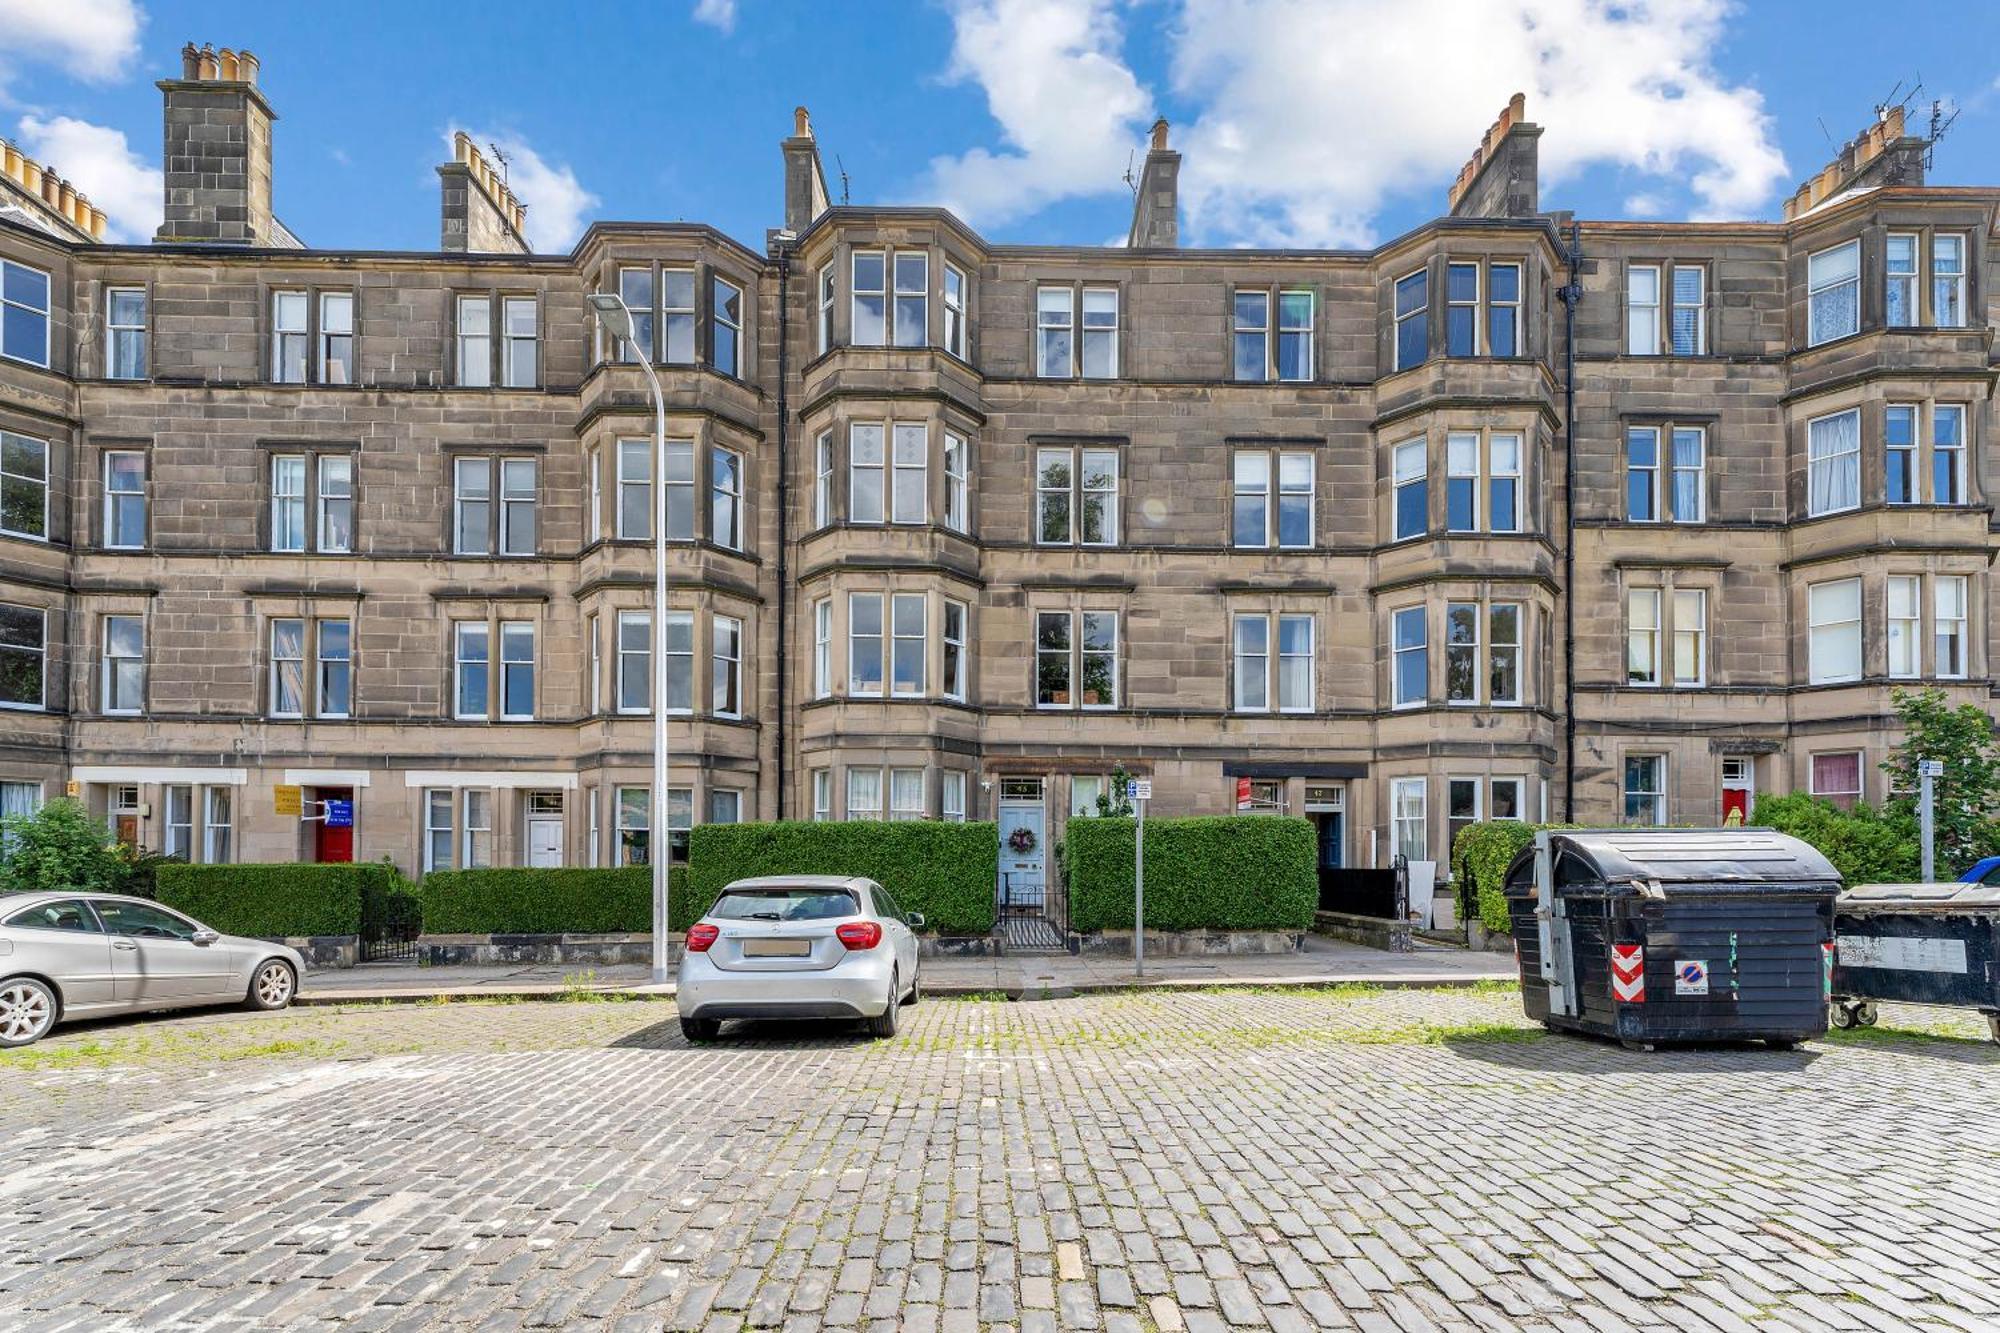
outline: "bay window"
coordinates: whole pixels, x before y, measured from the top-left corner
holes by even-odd
[[[1393,450],[1394,536],[1397,541],[1424,535],[1428,528],[1427,497],[1427,441],[1419,438],[1396,445]]]
[[[710,450],[711,485],[710,539],[717,545],[739,551],[743,545],[743,463],[740,454],[720,447]]]
[[[1420,269],[1397,280],[1394,288],[1395,370],[1403,370],[1422,364],[1428,357],[1428,271]]]
[[[1860,243],[1852,241],[1809,256],[1808,265],[1808,346],[1814,346],[1859,332]]]
[[[969,532],[969,469],[966,440],[961,436],[946,430],[943,435],[943,458],[945,477],[945,502],[944,525],[951,530],[962,533]]]
[[[925,691],[927,645],[926,632],[926,596],[921,593],[896,593],[891,598],[890,617],[891,645],[890,690],[897,697],[921,697]]]
[[[1810,759],[1810,795],[1825,800],[1844,810],[1852,808],[1863,797],[1863,755],[1858,751],[1813,754]]]
[[[38,710],[45,707],[47,664],[47,635],[46,612],[36,608],[0,602],[0,708]]]
[[[501,652],[500,715],[505,720],[529,720],[535,716],[536,637],[534,624],[527,622],[501,622],[499,627]]]
[[[1935,674],[1941,678],[1965,678],[1968,668],[1968,620],[1967,577],[1960,575],[1939,575],[1933,579],[1934,614]]]
[[[881,524],[885,518],[885,430],[881,423],[851,423],[850,428],[849,459],[850,489],[848,521],[859,524]]]
[[[711,691],[712,711],[718,716],[733,718],[743,716],[742,658],[743,650],[743,623],[739,619],[717,615],[712,618],[712,670]]]
[[[827,698],[832,694],[832,615],[833,605],[830,599],[820,599],[814,603],[814,649],[813,666],[814,698]]]
[[[47,541],[50,500],[48,441],[0,430],[0,534]]]
[[[885,251],[854,251],[851,257],[851,307],[849,341],[853,346],[882,346],[887,340],[887,264]]]
[[[0,260],[0,356],[45,368],[50,364],[51,281],[48,273],[10,260]]]
[[[617,617],[615,696],[617,711],[623,715],[649,712],[651,705],[651,688],[652,631],[650,612],[623,611]]]
[[[966,700],[968,688],[968,607],[962,602],[946,600],[943,605],[942,647],[943,651],[941,691],[946,698],[962,702]]]
[[[1419,606],[1396,610],[1392,616],[1392,706],[1398,708],[1421,706],[1428,701],[1428,672],[1427,617],[1425,608]]]
[[[1859,680],[1862,675],[1862,622],[1861,583],[1857,577],[1810,585],[1808,589],[1808,679],[1814,684]]]
[[[883,649],[884,645],[883,598],[880,593],[850,593],[848,600],[849,678],[848,691],[849,696],[880,696],[883,692]]]
[[[1857,508],[1860,502],[1860,415],[1858,410],[1850,410],[1808,421],[1808,514],[1816,516]]]
[[[927,344],[929,276],[928,256],[925,252],[900,250],[894,253],[893,273],[895,293],[894,298],[893,333],[894,345],[900,347],[921,347]]]
[[[1421,777],[1403,777],[1392,779],[1390,790],[1391,855],[1403,857],[1410,862],[1429,860],[1427,828],[1427,780]]]
[[[1932,323],[1938,327],[1962,327],[1967,323],[1966,290],[1965,235],[1956,233],[1935,233],[1932,237]]]
[[[1921,647],[1922,627],[1922,580],[1920,576],[1891,575],[1887,578],[1885,601],[1887,672],[1891,678],[1916,678],[1922,675]]]
[[[743,325],[742,290],[732,282],[717,276],[712,278],[711,287],[710,338],[711,345],[709,363],[713,370],[730,377],[738,377],[741,372],[741,342]]]
[[[1889,233],[1885,242],[1885,323],[1891,327],[1909,327],[1921,324],[1918,288],[1921,237],[1915,233]]]
[[[930,431],[922,423],[898,423],[892,426],[891,522],[898,524],[924,524],[928,518],[927,467]]]
[[[944,277],[942,291],[942,306],[943,324],[941,346],[947,353],[962,360],[967,357],[967,293],[965,276],[960,269],[948,263],[944,267]]]

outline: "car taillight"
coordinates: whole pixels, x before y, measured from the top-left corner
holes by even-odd
[[[881,942],[882,934],[880,926],[873,922],[853,922],[837,926],[835,935],[848,950],[865,950],[874,948]]]
[[[704,923],[698,923],[690,928],[686,935],[685,946],[688,952],[707,952],[719,936],[719,930],[716,926]]]

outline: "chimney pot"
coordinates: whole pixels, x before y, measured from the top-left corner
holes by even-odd
[[[199,55],[198,79],[205,81],[211,81],[217,79],[219,70],[216,54],[211,44],[204,44]]]
[[[228,81],[236,81],[238,77],[237,59],[235,53],[226,47],[219,51],[219,75],[221,79]]]
[[[107,216],[104,210],[93,207],[91,211],[89,229],[94,239],[102,240],[105,236],[107,224]]]
[[[1151,128],[1151,151],[1164,151],[1168,150],[1169,122],[1163,116],[1156,119]]]
[[[239,79],[254,86],[257,81],[260,62],[254,54],[247,50],[238,51],[238,59]]]
[[[794,137],[809,138],[813,136],[808,109],[803,105],[795,107],[794,115]]]
[[[182,49],[182,75],[184,80],[193,80],[198,77],[199,67],[199,50],[190,40]]]
[[[1515,122],[1525,120],[1525,92],[1516,92],[1510,99],[1508,106],[1509,114]]]

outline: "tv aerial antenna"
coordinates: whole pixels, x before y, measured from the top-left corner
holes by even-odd
[[[489,150],[500,167],[500,173],[503,183],[507,183],[510,160],[508,156],[496,142],[489,141]]]
[[[844,163],[839,154],[836,154],[836,164],[841,184],[841,205],[844,207],[849,205],[849,176],[844,167]]]
[[[1135,154],[1128,149],[1128,162],[1122,179],[1136,200],[1139,192],[1139,185],[1133,169]]]

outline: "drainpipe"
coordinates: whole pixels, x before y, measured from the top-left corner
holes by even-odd
[[[786,233],[778,239],[778,314],[779,318],[777,414],[777,459],[776,660],[775,769],[777,788],[777,819],[786,818],[787,797],[785,720],[789,671],[786,647],[788,639],[789,458],[788,441],[789,256],[795,238]]]
[[[1564,533],[1562,594],[1564,603],[1563,693],[1564,775],[1563,822],[1574,823],[1574,802],[1576,749],[1575,688],[1575,489],[1576,485],[1575,434],[1575,316],[1582,294],[1580,284],[1581,253],[1579,224],[1572,221],[1564,251],[1569,280],[1558,293],[1565,306],[1564,459]]]

